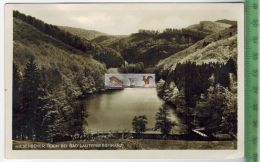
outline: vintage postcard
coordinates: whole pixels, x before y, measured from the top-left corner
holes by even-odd
[[[6,158],[112,158],[116,159],[137,158],[143,159],[178,158],[243,158],[244,106],[244,8],[243,3],[201,3],[197,4],[181,3],[84,3],[80,4],[5,4],[5,32],[6,120]]]

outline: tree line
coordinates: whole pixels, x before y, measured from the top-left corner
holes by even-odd
[[[51,36],[56,39],[61,41],[66,44],[70,45],[70,46],[83,52],[87,55],[91,55],[92,56],[97,60],[103,63],[108,67],[118,67],[122,65],[123,61],[123,59],[121,55],[116,51],[110,48],[101,46],[101,45],[94,43],[93,43],[86,39],[70,33],[54,25],[46,23],[36,18],[29,15],[26,15],[17,11],[13,11],[13,17],[21,20],[33,26],[40,31],[46,34]]]
[[[174,38],[177,42],[187,43],[188,41],[192,42],[190,41],[196,42],[206,37],[209,33],[208,33],[201,31],[197,31],[189,29],[181,28],[183,29],[167,28],[166,29],[161,32],[160,32],[157,30],[149,30],[141,29],[138,31],[139,32],[132,35],[137,35],[139,34],[157,38],[158,39],[164,39],[169,40]]]
[[[126,61],[132,64],[140,62],[143,62],[146,67],[151,66],[158,63],[162,59],[166,58],[173,54],[178,52],[192,45],[198,41],[206,37],[208,33],[186,29],[166,29],[162,32],[151,30],[138,30],[140,31],[129,36],[124,43],[119,44],[121,48],[120,51],[125,61]]]
[[[70,33],[63,30],[54,25],[48,24],[36,18],[29,15],[28,16],[18,11],[13,11],[13,17],[17,18],[35,27],[40,31],[57,39],[60,40],[65,43],[70,45],[71,46],[84,52],[90,51],[92,46],[91,46],[90,42]]]
[[[119,72],[122,73],[144,73],[144,64],[143,62],[139,62],[135,64],[128,64],[126,63],[121,65],[120,69],[119,67]]]
[[[84,123],[87,116],[87,113],[84,106],[81,102],[77,102],[73,97],[75,94],[63,83],[56,84],[56,86],[50,84],[51,81],[47,82],[46,81],[49,77],[45,69],[39,69],[33,57],[31,57],[27,63],[22,75],[16,64],[13,64],[13,127],[13,139],[24,140],[51,141],[56,135],[68,135],[82,132]],[[55,72],[59,76],[59,72]]]
[[[173,127],[176,126],[176,123],[170,119],[170,109],[165,105],[161,107],[158,112],[157,112],[155,117],[156,121],[154,128],[154,130],[159,130],[165,139],[166,139],[169,134],[170,134]],[[140,135],[146,131],[147,129],[146,124],[147,126],[148,120],[147,122],[147,118],[145,115],[141,115],[139,116],[135,116],[132,121],[132,126],[134,131],[139,135]]]
[[[198,65],[192,62],[178,63],[173,71],[165,72],[161,74],[161,79],[157,85],[158,95],[175,108],[177,112],[184,120],[187,126],[187,131],[189,132],[193,129],[198,128],[202,128],[210,134],[220,132],[233,134],[231,135],[236,135],[237,131],[237,66],[235,61],[231,58],[224,64],[218,63],[211,63]]]

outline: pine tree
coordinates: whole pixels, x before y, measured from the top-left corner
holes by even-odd
[[[132,121],[133,130],[138,134],[140,134],[146,131],[147,117],[144,115],[140,116],[135,116]]]
[[[220,125],[222,121],[222,115],[223,111],[226,107],[225,102],[226,102],[225,95],[225,88],[222,86],[218,84],[214,86],[211,86],[208,90],[208,92],[206,98],[204,97],[200,98],[197,102],[195,111],[197,115],[197,121],[199,124],[199,126],[205,128],[207,133],[212,134],[210,133],[215,133],[216,131],[220,131]]]
[[[13,95],[12,106],[13,124],[12,122],[13,134],[13,139],[15,139],[19,134],[20,136],[21,131],[20,124],[20,120],[22,120],[22,115],[20,114],[21,102],[20,88],[21,84],[21,77],[18,70],[17,65],[13,63],[13,85],[12,89]]]
[[[58,135],[65,135],[68,129],[64,118],[64,110],[61,109],[64,108],[68,104],[63,102],[66,101],[64,94],[60,89],[57,89],[55,94],[47,94],[45,99],[48,101],[42,108],[46,112],[43,117],[42,124],[42,132],[43,140],[48,140],[49,142],[53,142],[53,137],[57,136]]]
[[[39,132],[37,131],[42,128],[40,128],[41,112],[40,108],[42,103],[41,99],[43,95],[43,92],[41,88],[41,78],[38,67],[37,66],[35,62],[33,56],[26,65],[26,68],[25,68],[21,91],[22,95],[22,113],[26,116],[23,123],[24,134],[31,140],[34,135],[37,138]]]
[[[164,136],[165,137],[170,134],[171,129],[176,125],[176,123],[171,121],[169,117],[170,115],[169,109],[168,108],[164,106],[165,107],[160,108],[156,115],[156,119],[155,130],[160,129],[161,132]]]
[[[235,73],[233,74],[237,75],[237,65],[235,61],[231,58],[227,61],[226,65],[225,65],[229,73]]]

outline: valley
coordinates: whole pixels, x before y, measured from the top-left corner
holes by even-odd
[[[138,134],[146,134],[151,130],[162,135],[160,140],[156,139],[155,146],[149,146],[150,139],[135,139],[129,142],[137,143],[143,149],[155,148],[162,145],[169,135],[183,134],[193,136],[194,130],[200,130],[210,141],[207,148],[214,148],[218,144],[216,136],[227,135],[230,140],[226,143],[232,143],[232,149],[237,148],[235,143],[237,131],[237,26],[236,21],[227,20],[205,21],[180,29],[168,28],[162,31],[141,29],[136,33],[128,35],[111,35],[98,31],[49,24],[29,15],[14,11],[13,26],[13,47],[14,51],[13,70],[13,123],[13,138],[16,142],[29,140],[30,141],[54,142],[53,138],[62,136],[61,138],[93,132],[106,131],[133,131]],[[156,88],[132,88],[110,92],[104,88],[104,79],[105,73],[156,73]],[[183,149],[197,149],[196,143],[202,143],[204,147],[206,143],[196,141],[194,135],[194,141],[189,142],[192,146]],[[173,149],[184,148],[180,140],[175,140],[180,145]],[[139,125],[134,122],[144,124],[145,129],[139,129]],[[168,145],[165,149],[173,147]],[[98,143],[100,138],[95,139]],[[123,143],[128,142],[122,139]]]

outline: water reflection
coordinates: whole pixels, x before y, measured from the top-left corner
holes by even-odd
[[[114,131],[119,130],[132,131],[132,125],[131,123],[134,116],[145,115],[148,121],[147,128],[153,128],[155,124],[155,115],[158,111],[161,106],[164,105],[164,101],[160,99],[157,95],[156,88],[125,88],[124,90],[102,93],[104,94],[97,94],[90,97],[86,100],[86,107],[89,117],[88,115],[87,121],[88,125],[85,126],[87,130],[96,131],[110,131],[110,130]],[[171,116],[172,120],[180,123],[179,119],[173,112]],[[175,132],[180,132],[181,128],[177,126],[172,130]]]

